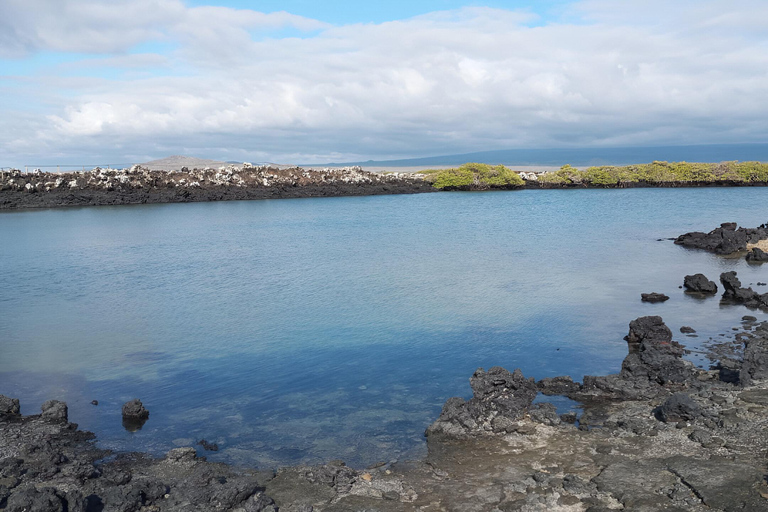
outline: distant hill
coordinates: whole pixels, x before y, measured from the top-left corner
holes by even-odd
[[[354,162],[342,162],[307,165],[317,167],[322,166],[331,167],[357,165],[368,167],[418,167],[459,165],[468,162],[481,162],[486,163],[525,166],[561,166],[567,164],[578,166],[605,165],[622,165],[651,162],[655,160],[663,161],[715,162],[736,160],[743,161],[768,161],[768,144],[722,144],[717,145],[666,146],[650,147],[541,149],[512,149],[394,160]]]

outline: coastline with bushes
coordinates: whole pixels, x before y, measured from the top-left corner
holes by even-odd
[[[0,171],[0,210],[86,206],[319,197],[422,193],[441,191],[471,191],[537,189],[678,187],[728,187],[768,185],[768,163],[753,162],[692,163],[655,161],[651,163],[622,166],[602,166],[579,169],[567,164],[552,172],[534,172],[518,171],[506,166],[480,163],[467,163],[455,168],[431,169],[414,172],[369,172],[360,167],[325,169],[283,168],[245,164],[201,169],[155,170],[140,166],[120,170],[96,168],[92,170],[61,173],[40,171],[24,172],[18,170]]]
[[[456,168],[428,170],[419,172],[436,188],[443,190],[479,190],[504,189],[611,188],[660,187],[739,186],[768,186],[768,163],[758,162],[743,162],[699,163],[655,161],[651,163],[622,166],[594,166],[581,170],[566,164],[555,172],[535,173],[517,172],[503,165],[492,165],[476,163],[469,163]]]

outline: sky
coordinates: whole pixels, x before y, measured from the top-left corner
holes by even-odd
[[[393,0],[386,2],[283,0],[0,0],[0,166],[132,164],[177,154],[232,161],[302,163],[395,159],[502,149],[646,146],[768,142],[768,4],[763,0],[635,0],[531,1]]]

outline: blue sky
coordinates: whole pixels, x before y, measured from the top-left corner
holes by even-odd
[[[355,2],[201,0],[0,0],[0,112],[6,129],[0,131],[0,167],[48,163],[141,162],[173,154],[242,161],[307,162],[402,158],[511,148],[604,147],[767,142],[768,131],[768,11],[763,0],[616,0],[467,2],[458,0]]]
[[[195,0],[187,3],[194,6],[213,5],[231,7],[241,9],[252,9],[266,12],[285,11],[339,25],[355,23],[379,23],[404,19],[437,11],[451,10],[469,6],[505,9],[521,9],[537,13],[546,19],[559,15],[562,7],[569,3],[561,0],[515,1],[468,2],[460,0],[392,0],[385,2],[340,1],[324,2],[308,0],[275,0],[265,1],[229,0],[215,1]]]

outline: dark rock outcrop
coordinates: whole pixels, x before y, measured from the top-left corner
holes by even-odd
[[[18,399],[11,398],[4,395],[0,395],[0,418],[10,416],[18,416],[20,413],[20,403]]]
[[[68,423],[68,409],[66,403],[55,400],[49,400],[42,404],[41,411],[42,409],[42,418],[48,421],[64,423]]]
[[[747,254],[745,259],[749,262],[756,263],[761,263],[768,262],[768,254],[757,247],[753,247]]]
[[[574,382],[570,376],[555,376],[557,377],[545,378],[537,382],[538,391],[546,395],[563,395],[580,390],[581,386],[578,382]]]
[[[724,288],[724,292],[722,298],[751,307],[757,308],[762,307],[768,307],[768,293],[760,294],[751,288],[742,288],[739,280],[735,271],[721,273],[720,280]]]
[[[626,338],[630,352],[623,362],[620,375],[624,378],[630,380],[639,379],[662,384],[669,382],[682,382],[691,377],[691,366],[682,359],[684,349],[679,343],[672,341],[672,333],[659,316],[648,316],[639,318],[631,322],[629,333]]]
[[[122,406],[122,417],[125,419],[148,419],[149,415],[149,411],[144,407],[142,402],[138,399],[134,399],[127,402]]]
[[[691,399],[690,395],[683,393],[675,393],[664,401],[655,411],[657,417],[660,421],[667,422],[692,421],[701,415],[701,408]]]
[[[745,340],[744,359],[739,374],[739,382],[743,385],[751,385],[757,380],[768,379],[768,337],[760,336]]]
[[[721,226],[708,233],[698,232],[692,232],[681,235],[675,240],[675,244],[681,245],[685,247],[706,250],[718,254],[725,255],[747,250],[747,243],[757,243],[759,240],[768,239],[768,230],[765,225],[755,228],[737,228],[737,223],[723,223]]]
[[[550,403],[539,403],[532,405],[529,409],[529,414],[532,420],[536,422],[551,426],[555,426],[561,423],[560,417],[557,413],[556,407]]]
[[[630,322],[628,335],[624,338],[628,344],[629,353],[623,361],[620,373],[606,376],[584,376],[582,390],[570,393],[566,396],[579,400],[610,399],[633,400],[645,399],[668,393],[666,386],[681,384],[693,378],[696,372],[692,364],[682,359],[684,348],[678,343],[672,340],[672,333],[659,316],[645,316]]]
[[[501,367],[493,367],[486,372],[482,368],[478,369],[470,379],[470,385],[473,391],[473,397],[468,401],[458,397],[451,398],[444,405],[440,416],[426,431],[427,435],[443,434],[455,437],[460,437],[494,430],[494,420],[498,425],[501,420],[515,421],[524,415],[530,406],[538,392],[534,379],[526,379],[518,368],[512,373]]]
[[[686,275],[684,279],[684,286],[686,291],[707,294],[712,294],[716,293],[718,288],[715,282],[707,279],[705,275],[698,273],[700,274]]]
[[[669,300],[669,296],[662,293],[653,292],[651,293],[641,293],[641,301],[644,302],[654,303],[663,302]]]
[[[145,409],[142,403],[139,399],[134,399],[122,405],[122,420],[125,430],[134,431],[140,430],[149,418],[149,411]]]

